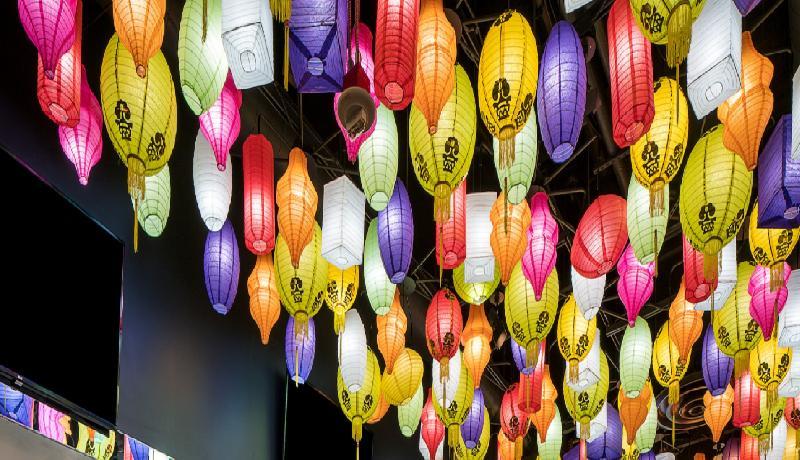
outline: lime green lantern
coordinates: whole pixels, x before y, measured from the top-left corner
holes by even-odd
[[[358,155],[359,175],[366,198],[373,210],[380,211],[384,209],[393,193],[398,171],[398,135],[394,112],[381,104],[377,109],[376,122],[374,131],[360,147]]]
[[[520,262],[513,269],[505,293],[505,317],[508,330],[517,344],[526,349],[526,358],[531,366],[535,365],[538,354],[539,344],[547,335],[555,322],[559,296],[559,284],[557,270],[552,270],[545,283],[540,300],[537,300],[532,286],[523,273]]]
[[[529,189],[536,170],[538,151],[538,129],[536,116],[530,116],[521,131],[514,137],[515,157],[509,166],[500,166],[500,141],[493,136],[493,144],[494,162],[500,186],[511,204],[517,204],[526,198]]]
[[[228,66],[222,40],[222,11],[221,0],[186,0],[181,19],[178,41],[178,61],[181,87],[185,100],[194,114],[199,115],[211,107],[221,93],[228,71]]]
[[[410,438],[415,433],[420,422],[424,401],[424,395],[423,386],[420,382],[413,397],[408,402],[397,407],[398,421],[400,430],[404,437]]]
[[[627,226],[630,242],[637,260],[644,265],[655,261],[664,241],[668,219],[669,197],[669,183],[663,183],[663,189],[664,199],[660,201],[661,208],[654,213],[650,212],[650,191],[639,183],[636,178],[632,176],[629,185],[627,197]]]
[[[647,415],[643,423],[637,431],[635,438],[636,449],[641,453],[645,453],[652,450],[658,425],[658,405],[655,400],[655,396],[651,391],[651,400]]]
[[[478,305],[482,304],[492,295],[499,285],[500,277],[499,264],[495,264],[494,277],[490,282],[481,282],[469,283],[465,282],[464,265],[463,263],[453,270],[453,281],[456,293],[465,302],[474,305]]]
[[[769,449],[771,444],[771,434],[783,417],[783,413],[786,405],[786,398],[778,398],[773,401],[769,401],[764,391],[761,391],[760,398],[760,416],[758,422],[749,426],[743,428],[744,432],[749,435],[758,439],[759,451],[761,455],[765,455]]]
[[[375,313],[379,315],[384,315],[389,312],[394,298],[396,287],[391,281],[386,273],[381,257],[377,232],[377,218],[373,218],[370,222],[366,236],[364,254],[364,283],[370,305]]]
[[[296,327],[304,326],[310,318],[317,314],[324,304],[325,290],[327,285],[328,263],[321,254],[321,230],[318,224],[314,223],[314,231],[312,240],[302,251],[297,268],[293,266],[288,244],[280,233],[278,236],[275,248],[274,262],[277,286],[280,300],[286,310],[295,320]]]
[[[620,347],[619,366],[621,388],[629,398],[636,398],[646,383],[649,377],[653,341],[650,329],[646,321],[638,315],[633,327],[626,327]]]

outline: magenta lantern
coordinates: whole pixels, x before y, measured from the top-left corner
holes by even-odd
[[[217,166],[220,171],[224,171],[227,164],[227,157],[231,147],[238,137],[241,123],[239,111],[242,103],[241,91],[236,87],[233,78],[229,72],[221,93],[219,97],[210,108],[199,116],[200,128],[203,134],[212,147],[217,162]]]
[[[559,236],[558,226],[550,211],[548,196],[543,192],[537,192],[531,199],[531,222],[528,231],[528,243],[522,259],[522,269],[525,276],[532,285],[536,299],[540,300],[544,285],[556,262],[556,252]]]
[[[655,268],[654,261],[643,265],[636,258],[631,246],[629,244],[617,263],[617,268],[619,275],[619,279],[617,283],[617,291],[620,298],[625,307],[629,324],[632,328],[635,325],[636,319],[641,309],[649,299],[653,292],[654,286],[654,276]]]
[[[37,49],[42,60],[45,75],[51,80],[54,76],[54,72],[60,58],[71,48],[75,38],[75,22],[76,0],[18,0],[19,17],[27,36]]]
[[[748,292],[751,296],[749,312],[751,316],[759,325],[762,331],[765,340],[769,340],[776,325],[775,320],[785,305],[788,295],[787,283],[791,274],[791,268],[788,264],[784,262],[784,283],[779,289],[772,291],[770,287],[770,268],[759,265],[756,266],[750,278],[748,286]]]

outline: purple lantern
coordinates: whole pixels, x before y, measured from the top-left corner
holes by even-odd
[[[297,384],[304,384],[310,374],[313,364],[315,352],[315,327],[313,318],[308,318],[307,326],[295,329],[295,324],[294,317],[289,317],[286,328],[285,341],[285,352],[287,371],[293,381]]]
[[[210,231],[205,241],[204,268],[205,284],[209,299],[215,311],[223,315],[229,312],[233,304],[237,291],[240,271],[239,250],[233,227],[229,219],[219,231]]]
[[[740,442],[738,435],[728,438],[722,453],[722,460],[739,460]]]
[[[537,102],[538,120],[543,142],[548,153],[552,160],[558,163],[564,162],[572,155],[579,136],[584,117],[587,84],[586,69],[583,46],[577,33],[570,23],[562,20],[554,25],[546,42],[541,61]]]
[[[378,213],[377,229],[380,252],[385,271],[392,283],[397,284],[401,283],[407,275],[411,262],[413,246],[414,226],[411,204],[408,193],[402,181],[397,179],[393,193],[386,207]]]
[[[0,415],[8,418],[28,428],[32,428],[33,400],[32,398],[17,390],[0,382]]]
[[[511,343],[511,349],[513,358],[516,365],[519,371],[520,372],[526,375],[530,375],[535,371],[535,366],[527,366],[527,356],[525,348],[521,347],[515,340],[512,339],[508,341]]]
[[[758,227],[763,228],[796,228],[800,223],[800,159],[792,160],[791,133],[791,115],[785,115],[780,118],[763,150],[758,158]]]
[[[150,457],[150,448],[146,444],[131,437],[126,435],[125,437],[127,442],[127,450],[129,451],[131,460],[148,460]]]
[[[475,388],[474,393],[473,400],[465,420],[461,425],[461,434],[465,445],[468,449],[472,449],[476,447],[479,441],[484,422],[484,398],[480,388]]]
[[[297,89],[301,93],[329,93],[341,91],[346,67],[348,15],[347,0],[293,0],[289,26],[290,41],[289,46],[291,67]]]
[[[736,6],[740,12],[742,16],[745,16],[751,12],[762,0],[733,0]]]
[[[640,453],[639,457],[637,458],[640,460],[654,460],[656,459],[656,455],[654,451],[653,450],[649,450],[649,451],[644,453]]]
[[[714,396],[718,396],[724,393],[731,380],[734,367],[734,360],[722,352],[717,345],[712,325],[710,322],[706,329],[703,340],[702,357],[702,368],[704,381],[710,393]]]
[[[590,460],[611,459],[616,459],[621,457],[622,453],[622,424],[618,412],[612,405],[607,404],[607,429],[602,435],[587,443],[587,456]]]
[[[580,458],[580,445],[575,445],[568,451],[562,456],[562,460],[579,460]]]

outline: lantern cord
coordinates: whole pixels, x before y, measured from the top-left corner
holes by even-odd
[[[295,343],[294,350],[294,379],[296,387],[296,388],[299,387],[299,352],[299,347]]]
[[[437,224],[439,236],[439,253],[438,257],[439,267],[439,287],[441,288],[442,284],[443,270],[444,257],[443,232],[443,225]]]
[[[133,232],[134,244],[134,253],[138,253],[138,212],[140,200],[137,197],[134,201],[134,228]]]
[[[672,67],[676,67],[676,77],[677,75],[677,69],[683,61],[688,53],[691,36],[692,22],[692,13],[690,4],[688,0],[682,0],[673,10],[668,20],[667,29],[667,63]]]
[[[578,359],[569,359],[569,376],[570,382],[574,384],[578,382],[578,376],[579,370]]]
[[[526,367],[535,367],[537,363],[538,359],[538,353],[540,345],[539,340],[531,340],[526,348]]]
[[[501,168],[510,168],[515,160],[515,147],[514,136],[512,136],[507,139],[501,139],[499,142],[500,149],[499,156],[499,164]],[[512,128],[504,128],[509,130]]]
[[[208,0],[203,0],[202,7],[203,8],[202,15],[202,40],[205,44],[207,34],[207,30],[208,8],[208,3],[207,5]]]
[[[779,310],[778,301],[779,296],[775,295],[773,302],[773,325],[771,335],[772,339],[777,339],[778,319],[778,308]]]
[[[450,196],[452,192],[448,183],[444,182],[438,182],[434,187],[434,215],[436,223],[443,224],[450,218]]]
[[[303,147],[304,143],[304,133],[303,110],[303,95],[301,92],[299,95],[299,116],[300,134],[300,138],[301,148]]]
[[[356,460],[359,460],[360,458],[360,442],[358,441],[356,441]]]
[[[508,231],[508,197],[507,193],[508,187],[508,179],[507,174],[504,180],[503,198],[504,206],[504,232],[507,233]]]
[[[354,34],[355,56],[355,66],[360,65],[360,49],[358,35],[358,31],[360,20],[360,0],[354,0]]]
[[[652,234],[653,236],[653,252],[654,260],[653,258],[654,270],[654,278],[658,278],[658,249],[657,240],[658,242],[657,230],[655,227]]]
[[[283,81],[284,91],[288,92],[288,88],[289,60],[289,23],[288,18],[284,23],[284,49],[283,72]]]

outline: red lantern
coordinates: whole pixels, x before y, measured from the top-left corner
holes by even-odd
[[[524,437],[528,430],[529,424],[529,420],[527,414],[519,408],[519,397],[518,384],[514,382],[506,391],[503,397],[500,409],[500,421],[503,432],[510,441],[514,441],[519,438]]]
[[[431,391],[429,388],[427,400],[423,409],[421,419],[421,425],[420,429],[423,440],[431,453],[431,458],[435,457],[435,454],[444,437],[445,427],[436,414],[431,395]]]
[[[376,96],[387,107],[392,110],[400,110],[405,109],[414,97],[414,89],[416,66],[416,54],[417,32],[419,16],[419,0],[378,0],[376,19],[375,53],[374,83]]]
[[[426,314],[426,328],[425,332],[429,351],[432,357],[441,364],[441,377],[448,377],[449,359],[453,357],[458,350],[463,323],[460,305],[456,295],[448,289],[444,288],[437,292],[432,299]]]
[[[80,104],[82,69],[81,55],[82,27],[82,0],[77,0],[75,14],[75,38],[71,48],[60,57],[54,71],[49,71],[52,75],[48,79],[41,54],[38,59],[37,96],[42,110],[53,122],[70,127],[76,127],[80,117]]]
[[[759,441],[757,437],[751,436],[742,430],[741,433],[741,437],[738,460],[759,460],[762,458],[759,451]]]
[[[542,403],[544,379],[546,371],[545,355],[546,347],[544,339],[540,344],[537,362],[533,372],[529,374],[520,373],[519,394],[517,399],[519,409],[529,414],[537,412],[541,409]]]
[[[436,259],[441,268],[451,270],[456,268],[464,261],[466,254],[466,217],[465,213],[466,207],[466,181],[462,181],[460,185],[451,193],[450,204],[450,218],[442,224],[436,223]]]
[[[274,186],[274,160],[272,144],[262,134],[248,136],[243,145],[244,233],[246,247],[254,254],[263,255],[273,251],[275,243]]]
[[[627,228],[626,200],[616,195],[600,195],[588,208],[581,219],[577,228],[570,257],[572,265],[579,274],[586,278],[594,279],[607,273],[611,270],[626,247],[628,237]]]
[[[698,303],[708,299],[717,287],[718,281],[718,277],[711,280],[706,279],[704,273],[704,255],[702,251],[698,251],[691,246],[685,235],[682,236],[683,244],[684,277],[685,285],[685,296],[686,300],[692,303]]]
[[[796,398],[787,398],[785,407],[784,412],[784,416],[786,421],[790,426],[796,430],[800,428],[800,401]]]
[[[653,69],[651,55],[651,44],[644,36],[636,23],[628,0],[616,0],[609,12],[607,23],[612,114],[613,136],[616,144],[623,148],[632,145],[649,129],[654,117],[655,109],[653,90]]]
[[[752,425],[759,422],[760,416],[760,390],[752,379],[748,369],[735,381],[733,424],[736,428],[741,428]]]

